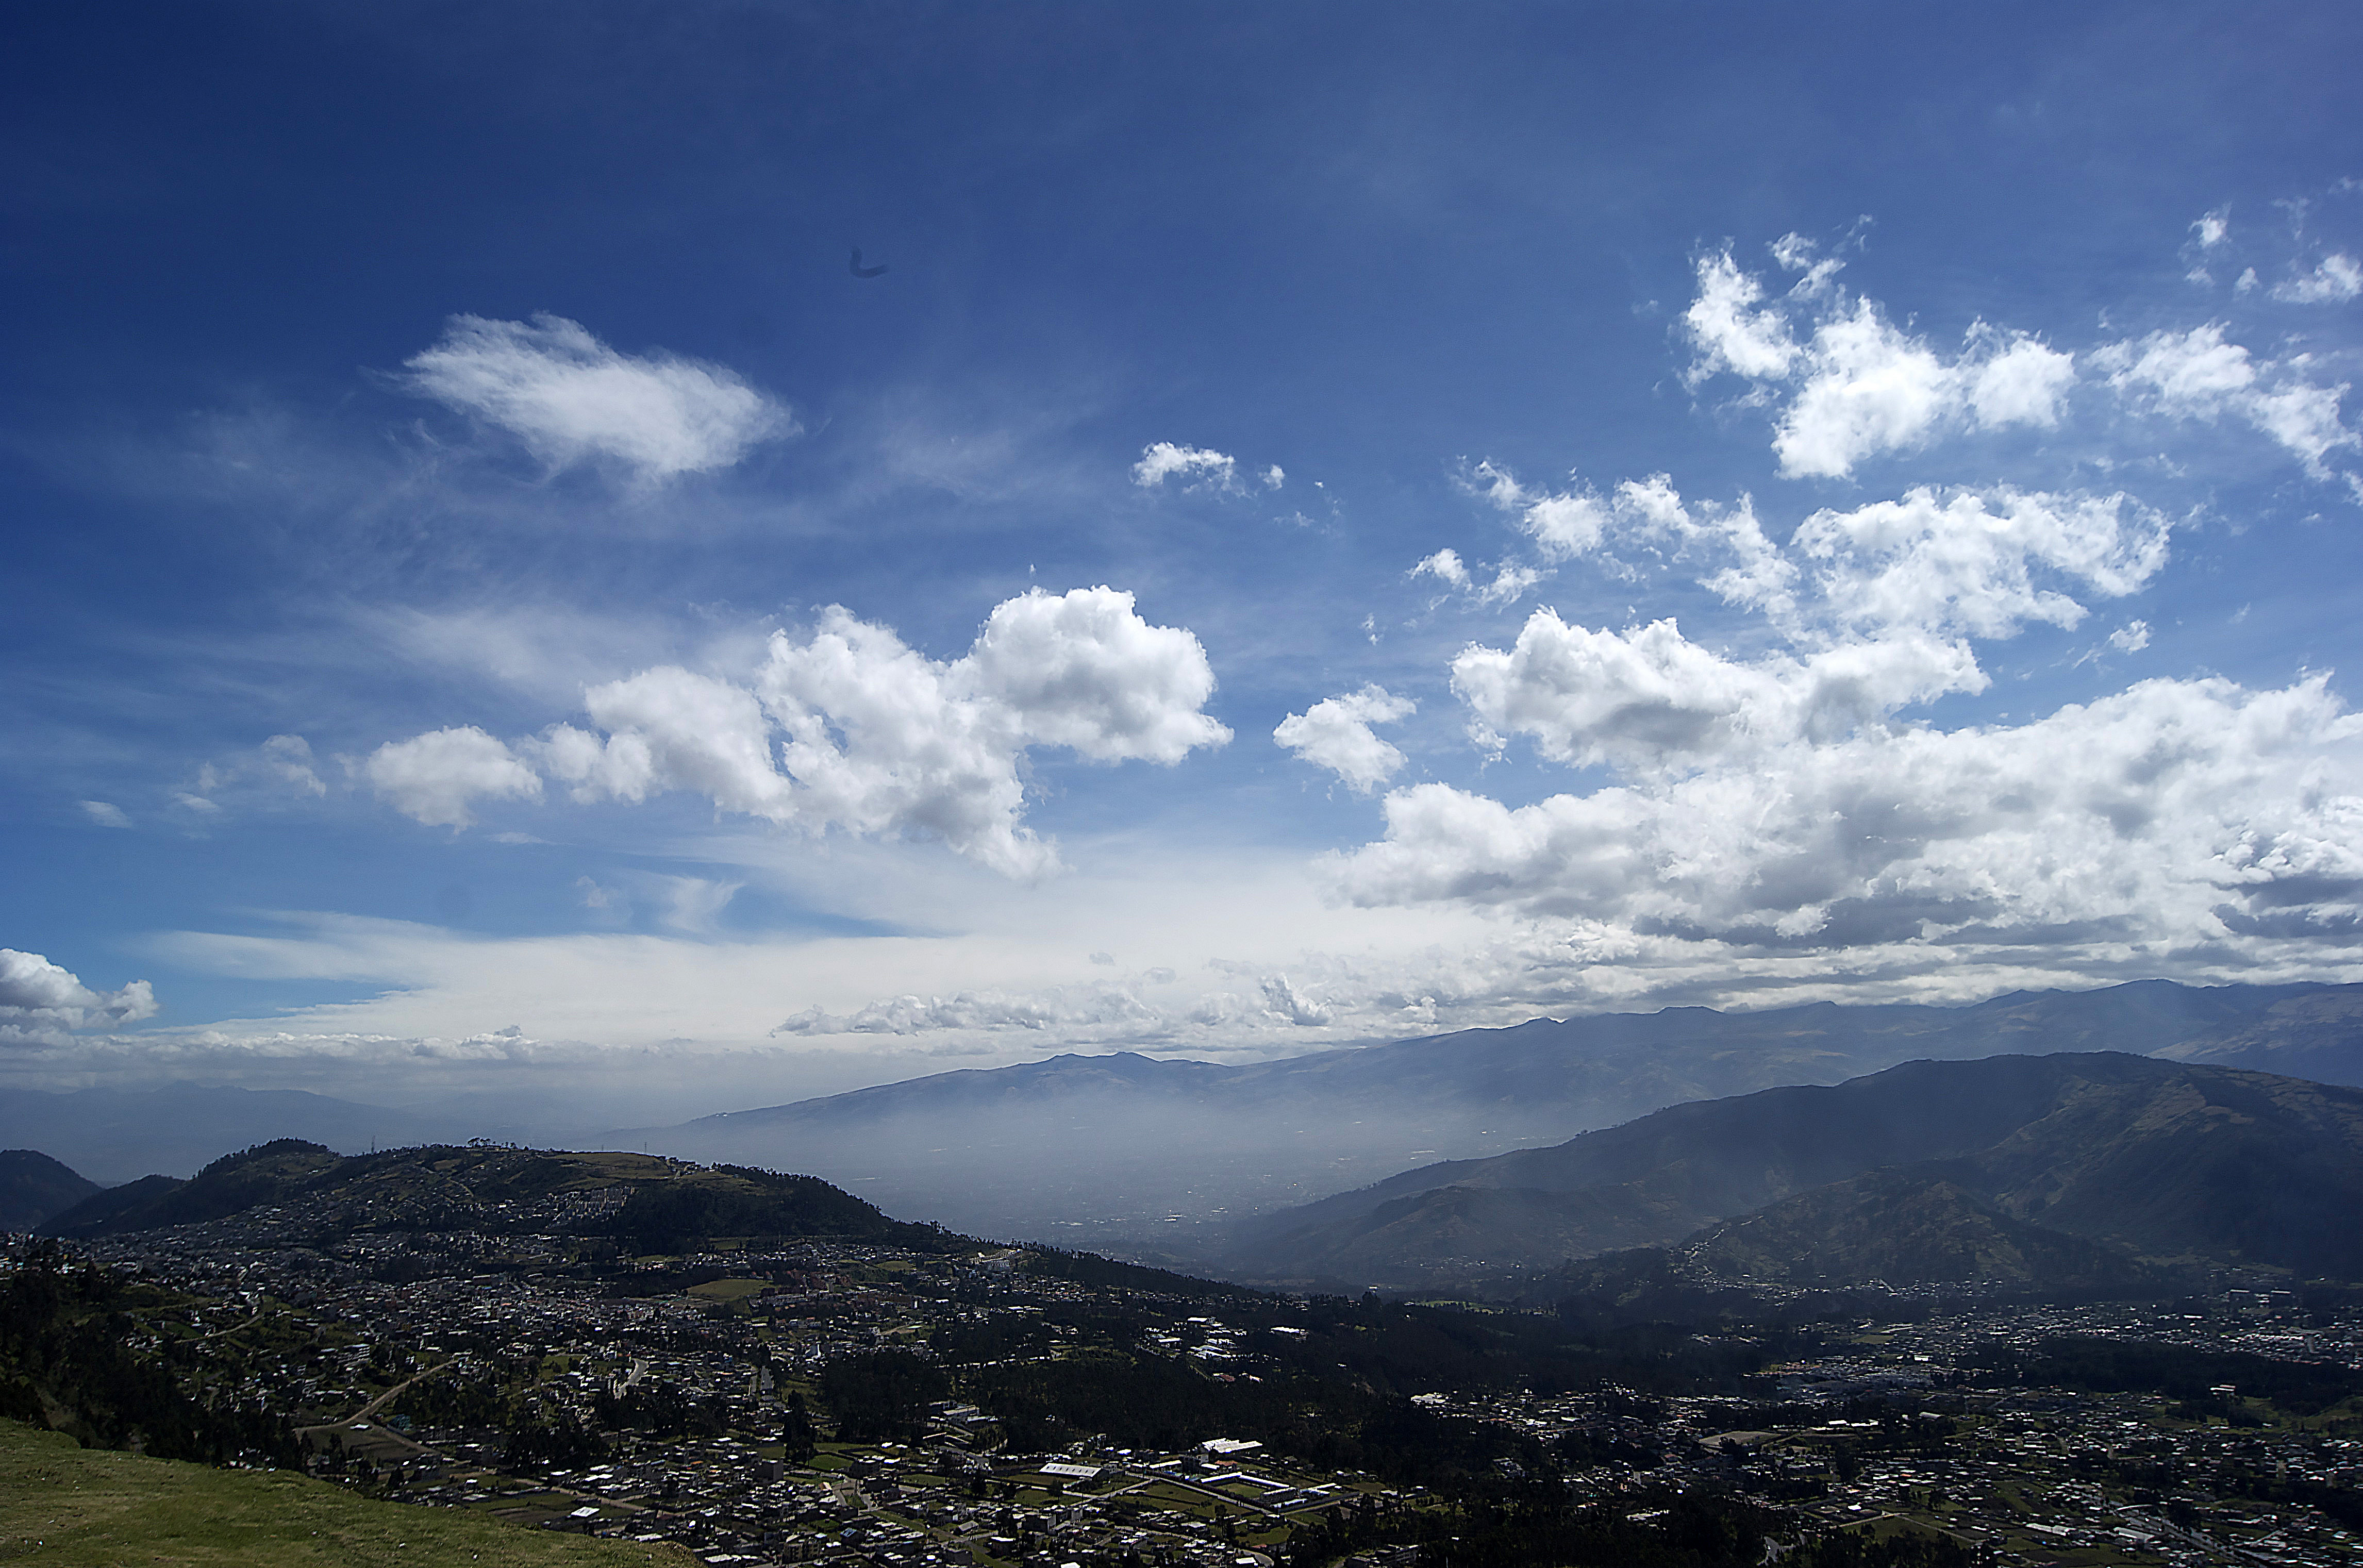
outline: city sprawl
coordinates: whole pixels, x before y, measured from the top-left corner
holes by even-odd
[[[635,1189],[613,1184],[479,1204],[464,1226],[339,1203],[270,1205],[201,1223],[15,1249],[6,1286],[18,1331],[39,1297],[112,1326],[123,1360],[113,1392],[93,1386],[78,1419],[170,1427],[166,1399],[217,1460],[301,1467],[347,1488],[424,1507],[476,1510],[521,1527],[682,1544],[710,1562],[1011,1568],[1450,1564],[1528,1558],[1557,1531],[1646,1547],[1703,1532],[1760,1536],[1768,1554],[1909,1532],[1932,1562],[2185,1563],[2363,1561],[2363,1300],[2227,1270],[2172,1299],[2062,1306],[1958,1288],[1759,1291],[1752,1312],[1622,1320],[1597,1301],[1495,1306],[1248,1292],[1093,1257],[921,1231],[915,1240],[710,1236],[677,1252],[638,1253],[612,1234]]]

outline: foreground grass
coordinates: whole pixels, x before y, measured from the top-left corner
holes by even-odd
[[[486,1568],[551,1564],[585,1568],[681,1568],[695,1560],[674,1546],[602,1540],[516,1529],[456,1510],[378,1502],[289,1472],[230,1471],[114,1451],[83,1450],[65,1436],[0,1419],[0,1561],[73,1568],[140,1568],[153,1564],[277,1568],[283,1564],[334,1564],[382,1568],[475,1563]]]

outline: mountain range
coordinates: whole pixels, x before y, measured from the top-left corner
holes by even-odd
[[[1411,1207],[1384,1221],[1405,1244],[1329,1236],[1307,1251],[1302,1268],[1378,1278],[1491,1256],[1543,1261],[1609,1246],[1665,1243],[1792,1193],[1769,1187],[1649,1217],[1636,1196],[1400,1173],[1550,1146],[1672,1106],[1786,1086],[1841,1084],[1910,1060],[1960,1061],[2067,1051],[2126,1052],[2170,1064],[2254,1069],[2334,1084],[2363,1084],[2363,986],[2190,987],[2155,980],[2084,992],[2020,993],[1965,1007],[1825,1004],[1730,1014],[1699,1007],[1548,1019],[1235,1066],[1124,1052],[945,1073],[826,1097],[582,1138],[574,1144],[815,1173],[885,1209],[979,1234],[1112,1249],[1186,1266],[1295,1277],[1243,1218],[1367,1187]],[[104,1184],[167,1172],[106,1200],[133,1207],[228,1151],[293,1136],[349,1155],[381,1145],[457,1142],[473,1135],[449,1114],[403,1112],[309,1094],[177,1085],[152,1090],[0,1091],[0,1142],[36,1148]]]
[[[1763,1283],[2122,1277],[2136,1261],[2239,1262],[2351,1279],[2363,1272],[2363,1091],[2259,1073],[2102,1051],[1908,1063],[1832,1086],[1801,1085],[1681,1106],[1548,1147],[1417,1168],[1364,1188],[1243,1222],[1207,1262],[1229,1278],[1320,1288],[1374,1284],[1409,1289],[1497,1280],[1619,1249],[1670,1245],[1700,1273]]]
[[[1982,1283],[2085,1293],[2151,1292],[2222,1264],[2363,1281],[2363,1089],[2111,1051],[1910,1062],[1833,1085],[1793,1085],[1677,1106],[1547,1147],[1425,1166],[1317,1202],[1236,1222],[1222,1250],[1198,1258],[1146,1257],[1249,1284],[1328,1291],[1381,1288],[1526,1297],[1613,1294],[1639,1280],[1725,1288]],[[160,1175],[89,1194],[44,1220],[44,1234],[82,1239],[253,1215],[278,1230],[462,1229],[612,1238],[605,1255],[690,1251],[715,1236],[841,1236],[932,1249],[963,1240],[939,1225],[909,1225],[818,1178],[631,1152],[567,1152],[489,1144],[413,1147],[354,1156],[291,1138],[224,1156],[187,1180]],[[16,1151],[0,1167],[38,1177],[44,1204],[91,1185],[43,1156]]]
[[[1969,1006],[1814,1005],[1734,1014],[1699,1007],[1550,1019],[1235,1066],[1121,1052],[945,1073],[816,1099],[600,1135],[602,1144],[816,1173],[896,1212],[922,1214],[974,1233],[1165,1250],[1195,1258],[1240,1214],[1303,1203],[1438,1159],[1484,1157],[1622,1123],[1666,1106],[1789,1084],[1832,1084],[1914,1059],[1965,1060],[2013,1053],[2110,1051],[2363,1084],[2363,986],[2189,986],[2152,980],[2087,992],[2016,993]],[[1501,1198],[1456,1200],[1492,1206],[1494,1225],[1519,1224]]]

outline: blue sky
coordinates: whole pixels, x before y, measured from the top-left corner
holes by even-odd
[[[9,583],[0,1052],[20,1084],[205,1078],[405,1101],[501,1094],[651,1118],[1080,1047],[1246,1057],[1603,1007],[1985,994],[2131,978],[2351,978],[2363,819],[2354,720],[2363,149],[2350,8],[1676,6],[272,6],[28,11],[6,56],[7,378],[0,400]]]

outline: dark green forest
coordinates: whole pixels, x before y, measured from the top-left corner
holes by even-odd
[[[1506,1496],[1426,1509],[1348,1513],[1292,1535],[1285,1553],[1289,1568],[1315,1568],[1342,1555],[1377,1546],[1417,1546],[1423,1568],[1754,1568],[1769,1560],[1767,1540],[1790,1535],[1794,1528],[1737,1499],[1693,1495],[1634,1495],[1610,1506],[1571,1507],[1559,1489],[1540,1483]],[[1974,1568],[1973,1551],[1947,1539],[1907,1532],[1880,1541],[1855,1531],[1832,1531],[1782,1551],[1776,1560],[1786,1568]]]
[[[821,1237],[867,1240],[915,1251],[936,1251],[968,1243],[934,1227],[893,1221],[870,1205],[818,1179],[735,1166],[716,1166],[713,1174],[735,1181],[651,1184],[637,1187],[614,1221],[613,1234],[642,1253],[677,1252],[700,1245],[708,1237]]]

